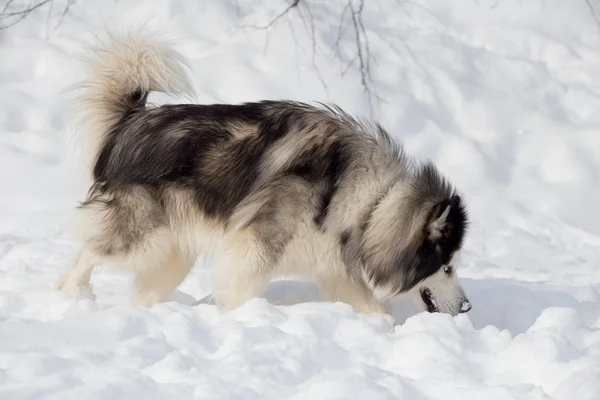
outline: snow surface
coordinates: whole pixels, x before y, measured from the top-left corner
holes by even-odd
[[[585,0],[366,1],[363,17],[373,61],[370,70],[381,100],[373,103],[373,116],[403,141],[412,154],[433,159],[465,194],[473,218],[459,273],[474,309],[457,317],[416,312],[410,304],[394,304],[395,321],[382,315],[358,316],[348,305],[324,303],[313,283],[290,279],[273,282],[265,299],[255,299],[227,314],[210,304],[210,260],[201,260],[170,301],[149,309],[136,309],[129,304],[128,278],[103,269],[92,276],[97,301],[70,298],[52,289],[75,247],[65,234],[70,210],[86,192],[65,138],[70,100],[62,89],[82,78],[82,67],[70,56],[81,49],[81,40],[121,20],[145,15],[165,24],[182,38],[181,51],[190,58],[200,102],[235,102],[267,98],[330,101],[365,117],[371,112],[356,67],[345,68],[355,54],[354,37],[347,8],[340,40],[336,40],[344,1],[309,0],[268,30],[253,28],[267,24],[289,4],[283,1],[251,0],[188,1],[180,0],[125,1],[89,0],[75,3],[61,26],[49,37],[61,12],[57,1],[49,24],[47,7],[0,34],[0,399],[133,399],[140,398],[265,399],[520,399],[599,400],[600,392],[600,29]]]

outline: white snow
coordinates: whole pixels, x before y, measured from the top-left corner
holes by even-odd
[[[46,7],[0,34],[0,399],[79,399],[190,398],[237,399],[523,399],[600,400],[600,35],[600,29],[585,0],[366,1],[363,18],[373,61],[370,65],[374,86],[382,100],[373,102],[373,115],[417,156],[432,158],[464,193],[473,220],[458,273],[474,308],[460,316],[417,313],[409,303],[394,304],[395,321],[380,315],[358,316],[348,305],[323,303],[314,284],[290,279],[273,282],[265,299],[254,299],[233,312],[221,313],[209,300],[211,289],[209,261],[202,259],[170,301],[149,309],[137,309],[129,304],[128,278],[103,269],[92,276],[97,300],[69,298],[52,288],[75,246],[65,234],[70,210],[86,193],[66,139],[70,98],[61,91],[82,77],[80,64],[69,55],[81,50],[81,40],[119,22],[153,16],[180,36],[182,52],[190,58],[199,102],[236,102],[270,98],[331,101],[358,115],[369,116],[369,104],[362,90],[356,65],[342,74],[355,51],[349,11],[345,10],[338,57],[334,56],[344,1],[305,0],[269,30],[251,28],[267,24],[290,2],[259,0],[186,1],[178,0],[124,1],[90,0],[77,2],[51,37],[62,3],[57,0],[49,21]],[[316,53],[312,51],[311,29],[314,25]]]

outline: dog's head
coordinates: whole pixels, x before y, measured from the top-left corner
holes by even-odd
[[[431,312],[442,312],[454,315],[469,311],[471,306],[458,281],[456,271],[458,267],[459,256],[467,224],[467,214],[461,197],[450,192],[446,186],[441,186],[449,195],[433,201],[426,201],[433,197],[426,189],[431,189],[432,181],[426,181],[422,187],[411,185],[399,185],[388,192],[375,206],[366,222],[363,226],[347,236],[342,252],[346,262],[359,266],[365,283],[379,300],[386,300],[404,293],[409,294],[421,309]]]
[[[423,309],[432,312],[444,312],[454,315],[467,312],[471,309],[471,305],[457,279],[457,270],[460,265],[460,254],[466,226],[466,213],[460,197],[456,195],[451,198],[441,201],[435,205],[426,220],[425,229],[422,242],[418,248],[412,263],[408,266],[409,276],[417,276],[418,282],[412,281],[410,291],[414,302]],[[423,271],[421,274],[412,268]],[[422,279],[426,272],[426,277]]]

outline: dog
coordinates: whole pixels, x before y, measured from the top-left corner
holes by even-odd
[[[103,264],[134,273],[132,304],[143,308],[164,301],[186,277],[199,254],[209,252],[216,256],[213,297],[223,310],[232,310],[253,297],[262,297],[270,280],[277,276],[302,275],[316,281],[327,300],[349,303],[359,313],[390,313],[389,301],[398,296],[410,297],[422,311],[456,314],[466,312],[472,307],[457,279],[459,256],[468,225],[466,207],[460,195],[431,162],[416,162],[380,125],[353,117],[336,106],[288,101],[263,101],[238,104],[169,104],[153,107],[146,103],[151,91],[194,99],[186,61],[174,48],[172,43],[148,32],[131,32],[120,37],[112,36],[86,58],[90,77],[77,85],[76,110],[76,140],[82,148],[91,181],[87,197],[75,210],[73,232],[81,246],[57,287],[66,293],[91,293],[90,278],[95,265]]]

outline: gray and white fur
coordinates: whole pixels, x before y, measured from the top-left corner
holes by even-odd
[[[347,302],[359,312],[388,312],[388,300],[399,295],[411,296],[423,310],[455,314],[468,311],[471,307],[454,274],[468,221],[463,200],[432,164],[413,162],[381,126],[359,121],[336,107],[287,101],[265,101],[235,105],[225,104],[203,105],[193,104],[150,106],[145,103],[150,92],[194,96],[183,57],[158,36],[139,32],[108,40],[88,58],[90,77],[79,85],[77,139],[84,151],[92,182],[86,200],[76,209],[74,233],[82,245],[58,287],[68,293],[90,291],[90,277],[96,264],[110,265],[134,273],[133,304],[147,307],[164,300],[182,282],[200,253],[211,252],[217,257],[213,298],[227,311],[254,297],[261,297],[271,277],[300,274],[316,280],[328,300]]]

